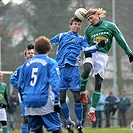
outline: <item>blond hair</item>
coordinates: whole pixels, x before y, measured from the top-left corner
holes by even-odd
[[[100,17],[98,18],[104,18],[106,13],[105,9],[104,11],[103,8],[97,8],[99,9],[95,8],[90,8],[86,14],[86,18],[87,18],[92,15],[96,14]]]

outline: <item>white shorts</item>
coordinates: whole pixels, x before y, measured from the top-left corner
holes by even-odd
[[[6,112],[4,108],[3,108],[1,109],[0,110],[0,121],[7,121],[7,117]]]
[[[88,62],[92,64],[93,70],[93,77],[98,74],[104,79],[105,75],[108,62],[108,60],[109,56],[105,53],[104,53],[97,51],[94,53],[92,53],[92,57],[86,58],[83,63],[83,64]]]

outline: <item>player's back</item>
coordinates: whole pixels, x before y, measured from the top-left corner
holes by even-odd
[[[54,72],[52,72],[52,69],[56,67],[54,66],[57,65],[58,66],[56,62],[50,58],[43,54],[41,55],[36,55],[32,58],[26,61],[22,67],[22,69],[20,77],[21,77],[19,82],[19,86],[22,86],[23,84],[22,92],[23,100],[27,108],[28,107],[34,107],[36,108],[44,106],[47,103],[48,97],[49,92],[51,88],[50,83],[49,83],[51,79],[50,78],[50,74],[53,73],[53,78],[54,76]],[[59,79],[57,78],[56,78],[55,81]]]

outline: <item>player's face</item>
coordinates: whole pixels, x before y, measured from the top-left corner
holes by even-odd
[[[3,79],[3,75],[0,71],[0,83],[1,83]]]
[[[79,31],[81,28],[81,22],[77,22],[75,21],[69,26],[71,31],[75,33],[79,32]]]
[[[34,50],[32,49],[26,51],[25,59],[28,59],[33,57],[34,55]]]
[[[90,15],[87,19],[91,24],[96,25],[100,20],[98,15],[96,14],[92,14],[94,15]]]

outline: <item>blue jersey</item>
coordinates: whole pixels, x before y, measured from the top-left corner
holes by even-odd
[[[25,106],[25,114],[28,115],[42,115],[47,114],[51,112],[54,112],[54,100],[60,100],[60,93],[59,88],[60,78],[58,65],[56,61],[48,57],[47,55],[43,54],[38,54],[28,60],[22,65],[18,83],[19,92],[20,92],[23,102]]]
[[[11,85],[15,88],[18,89],[18,82],[19,76],[21,69],[22,66],[19,66],[15,71],[11,77],[10,80]],[[19,102],[22,103],[22,102],[19,92],[18,94]],[[22,110],[23,110],[21,107],[21,112],[22,114]]]
[[[98,45],[93,45],[95,46],[90,47],[85,38],[81,36],[77,33],[73,33],[72,31],[67,31],[69,32],[61,33],[57,34],[56,36],[50,39],[51,44],[54,46],[58,45],[58,48],[56,56],[56,60],[58,63],[59,67],[64,67],[66,63],[67,63],[73,66],[79,66],[80,59],[81,53],[81,52],[90,53],[96,52],[97,49],[98,51]]]
[[[11,85],[15,88],[18,89],[18,80],[21,68],[21,66],[19,66],[15,71],[11,77],[10,80]]]

